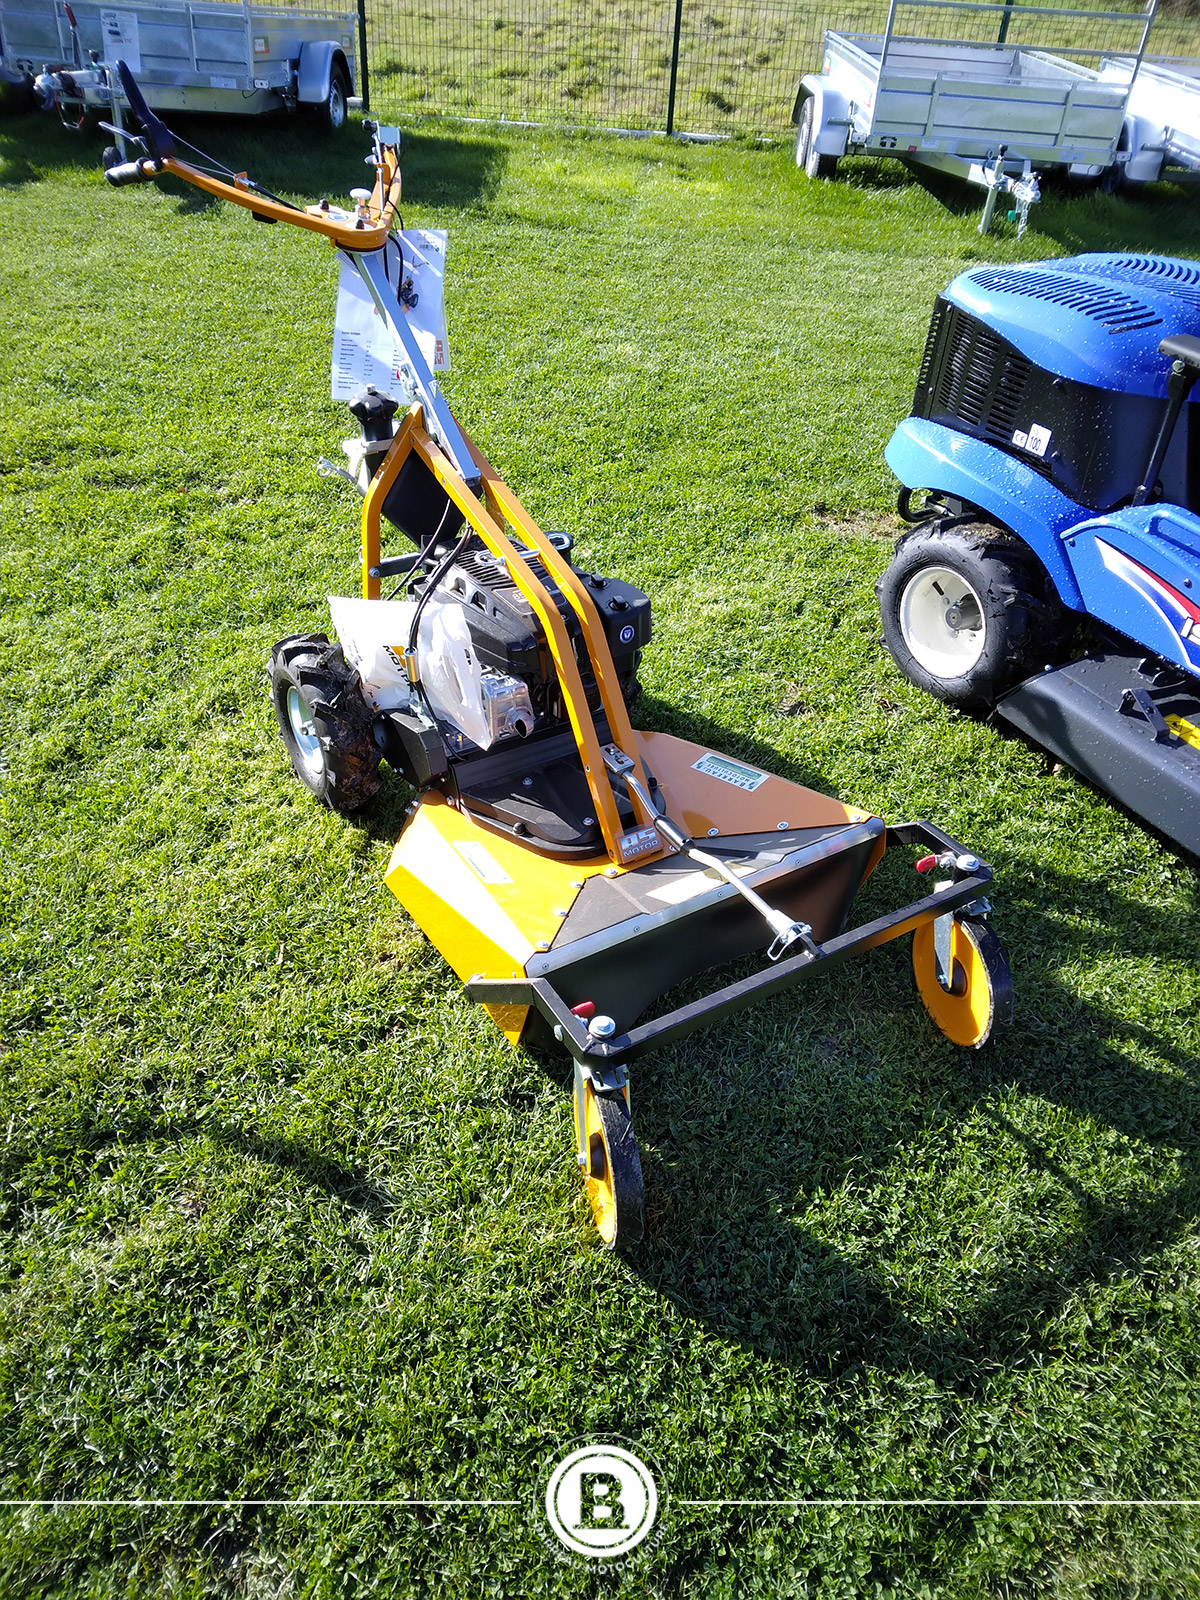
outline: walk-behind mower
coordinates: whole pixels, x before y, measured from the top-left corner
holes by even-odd
[[[994,715],[1025,733],[1185,849],[1200,854],[1200,403],[1191,395],[1200,373],[1200,263],[1145,254],[1090,254],[1034,264],[976,268],[961,274],[936,300],[910,416],[893,433],[885,457],[900,480],[899,512],[911,524],[878,586],[885,643],[909,680],[951,704]]]
[[[388,885],[511,1042],[562,1047],[573,1057],[578,1157],[600,1235],[610,1248],[642,1235],[642,1173],[630,1116],[628,1066],[645,1052],[908,932],[919,991],[937,1026],[960,1046],[979,1047],[1009,1022],[1013,993],[1005,956],[987,921],[990,869],[927,821],[888,827],[880,818],[678,737],[632,729],[628,709],[651,630],[649,598],[630,583],[573,565],[569,537],[544,533],[453,418],[405,318],[391,234],[400,196],[396,130],[371,125],[376,182],[347,208],[326,201],[299,210],[241,176],[184,161],[169,131],[137,101],[136,83],[122,70],[146,154],[108,172],[115,185],[172,174],[270,220],[291,222],[326,236],[361,282],[402,349],[391,394],[367,389],[350,404],[362,435],[346,445],[363,497],[361,525],[362,597],[330,600],[340,643],[321,634],[286,638],[270,654],[271,694],[294,771],[332,809],[350,813],[376,794],[383,757],[416,791],[385,876]],[[932,891],[847,931],[854,895],[890,847],[924,854],[916,868],[933,873]],[[687,980],[742,958],[744,970],[713,991],[672,1004],[664,997]],[[380,544],[385,523],[412,542],[407,554],[387,554]]]

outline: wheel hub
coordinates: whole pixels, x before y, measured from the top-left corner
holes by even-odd
[[[978,663],[987,642],[982,600],[968,581],[949,567],[930,566],[914,574],[905,587],[900,599],[899,620],[904,641],[915,660],[928,672],[941,678],[957,678],[969,672]]]
[[[324,758],[320,740],[309,707],[297,689],[289,688],[287,696],[287,711],[291,732],[300,758],[306,770],[314,775],[319,775],[323,768]]]

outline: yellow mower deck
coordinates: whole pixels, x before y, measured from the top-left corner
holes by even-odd
[[[605,853],[584,861],[553,859],[494,831],[453,806],[439,793],[421,799],[393,850],[386,877],[388,886],[462,980],[514,980],[567,971],[572,951],[579,947],[579,961],[597,968],[599,935],[619,927],[629,948],[618,953],[617,966],[624,969],[638,944],[647,945],[648,920],[661,917],[659,942],[683,950],[681,927],[687,917],[721,906],[732,944],[752,949],[762,945],[761,928],[727,903],[737,897],[713,874],[675,853],[632,867],[616,866]],[[719,844],[755,837],[737,866],[753,887],[766,874],[772,899],[821,932],[837,932],[855,892],[883,855],[884,822],[809,789],[765,773],[752,793],[695,766],[713,751],[666,734],[636,732],[638,754],[657,779],[667,810],[696,837]],[[742,952],[721,953],[721,938],[707,940],[711,962],[692,949],[684,963],[686,971],[672,978],[674,964],[661,949],[654,972],[628,973],[626,983],[608,981],[608,995],[576,993],[568,981],[572,1005],[588,1001],[623,1025],[631,1024],[645,1004],[684,977]],[[860,849],[801,868],[799,892],[789,898],[786,858],[824,838],[842,838],[857,829]],[[527,1025],[528,1006],[487,1004],[488,1013],[514,1043]],[[754,772],[742,764],[727,763],[733,771]]]

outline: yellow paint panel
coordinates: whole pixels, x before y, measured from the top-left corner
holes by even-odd
[[[517,1045],[520,1041],[530,1007],[524,1006],[485,1004],[484,1009],[512,1044]]]
[[[603,853],[585,862],[553,860],[475,823],[436,794],[427,795],[401,835],[393,851],[386,878],[389,887],[463,979],[477,973],[490,977],[519,975],[540,944],[551,945],[579,890],[573,885],[610,865]]]
[[[1186,743],[1195,748],[1200,749],[1200,727],[1188,720],[1175,714],[1166,715],[1165,721],[1174,733]]]

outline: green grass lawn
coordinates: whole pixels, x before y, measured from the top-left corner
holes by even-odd
[[[356,584],[356,502],[313,470],[350,427],[326,397],[336,262],[322,242],[172,188],[109,190],[89,147],[32,118],[0,126],[3,284],[4,905],[0,1592],[7,1596],[1097,1596],[1105,1600],[1200,1593],[1200,1519],[1195,1508],[1019,1507],[1006,1501],[1200,1498],[1200,1050],[1197,873],[1079,781],[907,686],[880,650],[872,589],[896,529],[883,445],[907,407],[932,295],[968,262],[1122,246],[1200,254],[1196,204],[1165,186],[1139,199],[1047,197],[1024,240],[977,238],[975,198],[923,187],[895,166],[850,161],[838,186],[807,184],[787,150],[417,127],[406,148],[406,223],[449,228],[450,403],[541,522],[574,531],[584,560],[644,585],[657,607],[640,716],[897,819],[926,814],[989,858],[1017,987],[1016,1030],[993,1054],[961,1055],[924,1018],[899,944],[648,1059],[633,1079],[652,1225],[627,1260],[600,1251],[573,1162],[569,1097],[559,1076],[507,1046],[386,892],[381,874],[409,794],[394,779],[360,822],[319,811],[287,767],[265,693],[264,659],[277,638],[324,626],[326,594]],[[670,1500],[661,1543],[623,1574],[600,1578],[551,1557],[531,1502],[539,1467],[577,1433],[618,1432],[661,1463]],[[244,140],[218,123],[198,135],[278,190],[338,194],[360,180],[361,133],[319,147],[282,128]],[[129,1506],[120,1501],[512,1499],[510,1507]],[[688,1502],[769,1498],[987,1501],[971,1506],[737,1508]]]

